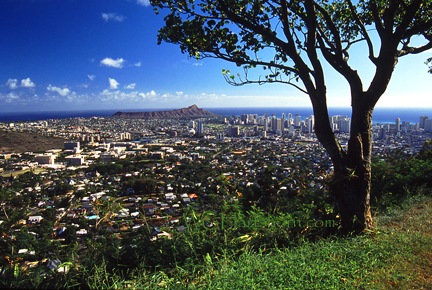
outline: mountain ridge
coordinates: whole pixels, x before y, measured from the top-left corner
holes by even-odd
[[[137,119],[144,118],[167,118],[190,117],[199,117],[214,116],[218,115],[201,108],[194,104],[194,105],[185,108],[170,110],[161,111],[139,112],[128,112],[118,111],[110,117],[116,117],[133,119],[133,118]]]

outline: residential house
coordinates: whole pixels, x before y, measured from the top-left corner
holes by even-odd
[[[28,224],[31,224],[40,223],[43,218],[42,216],[29,216],[28,219]]]

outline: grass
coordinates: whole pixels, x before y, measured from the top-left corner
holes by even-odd
[[[148,272],[139,267],[127,273],[119,273],[109,274],[103,264],[88,272],[87,286],[91,288],[124,288],[145,289],[432,289],[432,202],[431,198],[414,198],[407,202],[406,209],[394,209],[375,218],[377,225],[376,231],[357,236],[342,238],[333,237],[313,242],[303,241],[299,245],[289,248],[253,251],[247,248],[239,255],[227,252],[213,257],[209,255],[203,257],[203,263],[187,268],[177,267],[169,271],[156,271]]]
[[[214,255],[206,254],[202,259],[165,269],[157,268],[149,269],[144,259],[136,267],[116,268],[109,270],[108,262],[104,261],[80,267],[78,271],[63,279],[30,280],[34,287],[60,287],[110,289],[116,288],[147,289],[432,289],[432,197],[412,197],[399,206],[375,216],[376,230],[361,235],[346,237],[333,237],[319,239],[314,242],[304,240],[295,245],[285,248],[275,247],[268,249],[262,246],[254,250],[246,246],[240,251],[226,250]],[[175,248],[182,241],[165,240],[165,245]],[[183,258],[175,254],[166,257],[177,261]],[[190,255],[200,255],[198,250]],[[18,288],[24,284],[16,284]]]
[[[410,199],[403,204],[404,210],[393,209],[382,215],[377,218],[378,228],[383,231],[383,235],[387,237],[388,243],[400,246],[403,250],[391,260],[389,267],[382,269],[376,269],[374,282],[382,287],[377,289],[385,289],[389,287],[396,289],[432,289],[432,201],[430,197],[424,197],[418,196]]]
[[[32,171],[33,173],[37,174],[41,172],[47,171],[47,169],[45,168],[33,168],[35,169],[30,169],[14,171],[13,172],[5,173],[1,174],[2,177],[10,177],[11,175],[15,177],[16,176],[21,175],[28,172]]]

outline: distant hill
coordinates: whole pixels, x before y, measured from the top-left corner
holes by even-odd
[[[64,146],[65,139],[53,137],[47,137],[36,133],[18,132],[13,132],[0,130],[0,154],[7,153],[21,153],[29,151],[34,152],[45,151],[51,149],[62,149]]]
[[[199,109],[197,105],[193,105],[186,108],[178,109],[167,111],[163,111],[141,112],[125,112],[119,111],[112,115],[112,117],[117,117],[133,119],[148,118],[169,118],[192,117],[204,117],[217,116],[217,115],[206,110],[200,108]]]

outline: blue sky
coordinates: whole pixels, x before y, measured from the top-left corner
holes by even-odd
[[[162,14],[156,15],[146,0],[0,0],[0,113],[6,111],[117,109],[179,108],[196,104],[200,107],[309,107],[310,103],[308,97],[290,86],[278,84],[254,85],[234,87],[226,83],[221,73],[222,69],[230,69],[233,73],[241,72],[233,65],[216,59],[205,59],[198,61],[182,54],[176,45],[164,43],[157,46],[157,30],[164,25]],[[426,73],[425,59],[432,56],[431,52],[400,59],[388,90],[378,103],[378,107],[432,107],[432,75]],[[329,95],[328,104],[333,107],[350,106],[349,91],[344,80],[329,69],[326,74]],[[364,77],[366,84],[374,69],[367,61],[364,47],[358,45],[356,53],[351,53],[352,64]]]

